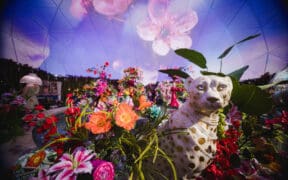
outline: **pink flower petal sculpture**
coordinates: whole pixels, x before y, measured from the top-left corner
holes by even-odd
[[[174,50],[181,48],[190,48],[192,44],[192,40],[189,35],[190,31],[198,22],[198,17],[196,12],[191,10],[181,13],[177,13],[177,14],[169,12],[169,5],[168,0],[150,0],[148,6],[148,13],[149,17],[145,20],[141,22],[137,25],[137,32],[141,39],[148,41],[152,41],[152,48],[155,53],[159,55],[164,56],[168,54],[170,50],[170,48]]]
[[[134,0],[93,0],[93,4],[95,11],[103,15],[107,16],[112,17],[122,14],[127,10],[129,6],[133,1]]]

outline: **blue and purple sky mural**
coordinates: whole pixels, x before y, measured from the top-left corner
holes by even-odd
[[[57,75],[92,76],[86,73],[86,69],[97,65],[102,65],[105,61],[109,61],[111,65],[110,71],[114,79],[122,77],[122,70],[130,66],[139,67],[143,70],[145,83],[167,78],[167,76],[158,72],[158,69],[191,66],[189,62],[173,53],[175,48],[189,48],[202,52],[206,58],[209,71],[219,71],[220,62],[217,58],[224,50],[236,42],[250,35],[261,33],[259,37],[236,46],[223,61],[223,72],[228,73],[245,65],[250,65],[243,79],[259,77],[265,72],[273,73],[283,69],[288,65],[288,17],[285,13],[287,7],[283,0],[165,0],[24,0],[16,0],[8,2],[1,12],[1,34],[0,38],[1,46],[0,57],[8,59],[42,69]],[[191,69],[197,73],[198,69],[192,65]]]

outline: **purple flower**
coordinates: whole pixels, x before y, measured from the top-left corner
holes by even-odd
[[[89,150],[82,148],[76,148],[73,153],[74,154],[69,154],[65,153],[60,159],[60,161],[49,168],[48,173],[53,173],[57,172],[59,174],[56,176],[56,180],[71,179],[76,179],[77,175],[77,174],[84,173],[89,173],[91,174],[93,167],[91,162],[90,161],[96,154]]]
[[[112,163],[111,162],[103,161],[105,160],[95,159],[97,160],[93,160],[92,163],[94,168],[93,177],[94,180],[113,180],[114,178],[114,167]]]

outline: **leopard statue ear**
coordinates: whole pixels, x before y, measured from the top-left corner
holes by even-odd
[[[190,89],[190,87],[192,83],[193,80],[192,77],[187,77],[189,78],[186,78],[184,85],[184,86],[186,90]]]

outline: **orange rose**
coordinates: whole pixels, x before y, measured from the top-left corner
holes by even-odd
[[[108,118],[107,113],[102,111],[97,111],[99,112],[95,112],[90,115],[89,122],[85,123],[85,128],[89,130],[94,134],[99,134],[108,132],[111,128],[111,120],[112,119]]]
[[[41,164],[44,159],[45,159],[46,155],[45,151],[38,151],[40,152],[36,152],[35,154],[28,158],[26,165],[26,167],[37,167]]]
[[[141,111],[153,105],[152,104],[152,103],[146,99],[147,98],[143,95],[141,95],[139,99],[139,107],[138,107],[140,111]]]
[[[132,109],[132,107],[125,103],[121,103],[116,111],[115,118],[115,122],[119,127],[123,127],[124,129],[129,130],[133,129],[137,120],[138,120],[138,116]]]

